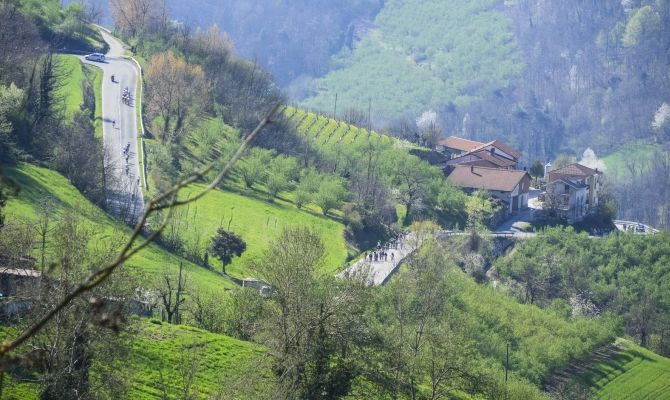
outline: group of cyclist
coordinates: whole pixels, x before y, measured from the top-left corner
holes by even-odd
[[[132,99],[132,97],[128,88],[129,87],[125,87],[123,90],[122,97],[122,101],[127,105],[131,105]]]
[[[122,153],[124,157],[125,161],[125,174],[128,175],[129,173],[129,157],[130,143],[128,142],[122,149]]]
[[[122,97],[122,101],[127,105],[131,105],[132,99],[132,97],[128,87],[126,86],[123,90]],[[111,76],[111,81],[116,84],[115,76],[113,73]]]
[[[128,142],[122,149],[122,154],[125,160],[125,174],[129,176],[129,159],[130,143]],[[128,87],[124,87],[122,94],[122,99],[123,103],[127,105],[131,105],[132,99],[132,95],[131,95]],[[116,82],[115,75],[111,74],[111,80],[114,84]],[[114,128],[116,125],[116,121],[115,120],[111,121]],[[138,186],[140,182],[138,177],[137,182]]]

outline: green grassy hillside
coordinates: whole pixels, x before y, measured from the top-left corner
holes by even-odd
[[[633,160],[633,165],[638,172],[646,170],[653,162],[656,151],[662,151],[662,146],[654,143],[649,143],[645,141],[636,141],[621,147],[615,151],[602,158],[607,168],[607,174],[617,178],[626,178],[630,173],[628,164]]]
[[[66,114],[70,115],[79,110],[83,102],[83,82],[85,78],[83,70],[83,66],[78,57],[73,55],[56,55],[61,71],[62,77],[60,80],[60,86],[56,94],[63,100]]]
[[[84,67],[84,73],[91,84],[95,97],[95,107],[94,116],[95,134],[97,138],[102,139],[103,135],[102,118],[102,88],[103,70],[90,64],[86,64]]]
[[[47,198],[52,198],[56,205],[56,215],[61,215],[66,210],[73,210],[81,217],[83,222],[90,225],[96,233],[95,240],[108,243],[110,239],[118,240],[128,236],[130,232],[129,228],[115,221],[102,210],[91,203],[82,195],[61,175],[54,171],[29,164],[21,164],[18,168],[6,168],[5,172],[21,185],[21,190],[17,197],[11,198],[6,209],[6,215],[8,219],[18,216],[32,218],[36,218],[39,208],[40,201]],[[183,263],[192,281],[197,285],[212,290],[220,290],[234,285],[231,281],[214,272],[205,269],[189,262],[166,251],[158,246],[152,245],[138,254],[127,262],[127,266],[144,272],[147,279],[152,279],[160,275],[164,267],[176,271],[180,263]]]
[[[225,394],[222,398],[230,399],[265,398],[272,387],[273,378],[266,349],[259,345],[187,326],[166,324],[159,321],[134,318],[122,335],[129,339],[127,358],[118,361],[118,365],[112,366],[127,378],[128,390],[127,399],[164,399],[164,393],[169,400],[182,398],[185,385],[190,382],[190,399],[207,399],[221,394]],[[5,381],[2,393],[2,399],[37,399],[39,394],[39,385],[33,382],[21,381],[8,377]],[[9,334],[14,335],[13,328],[1,327],[0,338]],[[91,371],[94,383],[98,378],[99,366],[94,364]]]
[[[313,83],[316,94],[303,102],[304,106],[325,110],[332,109],[336,92],[339,106],[366,109],[370,98],[375,111],[385,115],[417,114],[428,109],[453,102],[458,105],[466,104],[516,77],[524,67],[511,30],[509,18],[495,8],[500,2],[495,0],[457,0],[451,1],[429,0],[389,0],[374,20],[374,28],[351,50],[347,49],[334,57],[332,71]]]
[[[275,239],[285,227],[292,226],[308,227],[320,234],[326,247],[325,272],[332,273],[341,268],[346,260],[347,254],[344,237],[344,224],[306,210],[301,210],[288,202],[277,200],[270,202],[250,190],[235,192],[231,186],[231,190],[214,190],[189,208],[184,218],[189,221],[189,227],[186,231],[187,240],[193,240],[198,233],[202,235],[201,247],[204,252],[211,238],[220,226],[241,236],[247,242],[247,249],[240,258],[234,259],[231,265],[227,266],[227,272],[242,278],[255,275],[252,265],[268,247],[271,241]],[[193,185],[192,191],[185,191],[185,196],[205,187],[204,184]],[[209,263],[220,270],[222,264],[217,260],[211,257]]]
[[[245,240],[247,247],[245,252],[225,268],[227,272],[239,278],[254,277],[253,263],[286,226],[301,226],[308,227],[320,234],[326,248],[326,256],[324,262],[324,273],[333,273],[342,268],[347,258],[348,252],[345,236],[345,227],[340,219],[325,217],[315,205],[311,204],[299,209],[292,201],[295,194],[291,191],[283,191],[274,199],[263,182],[259,182],[252,188],[247,188],[239,174],[233,171],[223,184],[195,203],[184,209],[184,214],[178,217],[184,222],[184,241],[187,247],[200,249],[199,255],[204,254],[218,228],[222,227],[239,235]],[[203,120],[197,131],[209,131],[210,135],[194,135],[188,143],[183,160],[186,170],[200,168],[205,162],[227,160],[239,140],[237,130],[216,119],[211,118]],[[149,182],[150,190],[157,191],[156,177],[160,175],[159,161],[161,145],[157,139],[144,140],[148,154]],[[204,188],[205,183],[199,183],[182,192],[185,198]],[[209,254],[209,264],[220,271],[222,263]]]
[[[618,339],[616,343],[618,351],[601,361],[589,366],[584,374],[577,378],[576,382],[592,389],[594,393],[594,398],[611,400],[626,399],[670,399],[670,359],[663,357],[623,339]]]
[[[208,398],[223,392],[229,398],[261,398],[273,379],[266,350],[261,346],[187,326],[163,324],[157,321],[140,320],[138,330],[134,335],[129,356],[132,381],[129,399],[162,399],[163,390],[167,391],[169,398],[180,398],[184,384],[184,370],[191,370],[195,373],[193,381],[193,391],[197,393],[196,398]]]

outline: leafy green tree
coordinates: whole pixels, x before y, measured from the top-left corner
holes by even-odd
[[[395,187],[399,201],[406,207],[406,212],[404,224],[407,225],[411,220],[413,214],[421,210],[429,199],[430,193],[430,185],[434,178],[438,177],[439,171],[417,157],[403,152],[397,152],[394,154],[385,155],[387,162],[386,168],[393,172],[392,178],[391,182]]]
[[[304,190],[300,189],[298,189],[294,194],[294,202],[296,206],[296,207],[301,208],[310,202],[312,197],[312,194]]]
[[[438,191],[436,200],[436,204],[445,218],[446,218],[450,221],[452,226],[459,224],[463,226],[467,217],[466,212],[466,205],[469,198],[464,192],[440,179],[437,185],[438,185]]]
[[[314,202],[321,208],[324,215],[327,215],[330,210],[333,209],[338,208],[346,197],[346,190],[341,179],[332,177],[326,177],[321,183],[318,191],[314,196]]]
[[[312,194],[318,192],[320,185],[322,181],[322,177],[320,173],[316,170],[312,168],[304,169],[299,180],[298,190],[303,192]]]
[[[292,185],[288,180],[288,178],[285,174],[280,171],[271,171],[268,175],[266,183],[266,186],[271,197],[274,198],[278,196],[280,192],[285,191],[290,189]]]
[[[654,11],[652,7],[647,5],[640,8],[635,12],[626,25],[625,31],[622,38],[622,42],[625,47],[634,47],[639,45],[645,40],[652,38],[658,33],[661,21],[659,14]]]
[[[469,197],[466,204],[466,210],[468,217],[468,226],[469,230],[475,230],[480,229],[483,227],[493,211],[492,205],[489,199],[489,193],[485,190],[479,190]]]
[[[263,320],[263,334],[259,335],[270,349],[275,365],[275,371],[281,392],[279,398],[296,399],[308,399],[315,398],[334,399],[343,397],[349,392],[352,382],[358,374],[355,362],[357,351],[365,340],[362,334],[364,325],[365,287],[362,282],[338,280],[336,285],[334,276],[320,274],[325,252],[325,247],[318,233],[304,228],[290,228],[283,231],[261,258],[257,268],[261,278],[271,286],[272,295],[266,302],[268,315]]]
[[[257,183],[265,182],[267,175],[267,169],[274,153],[268,150],[256,148],[252,148],[248,155],[239,162],[236,168],[237,172],[241,175],[246,187],[251,188]]]
[[[279,156],[272,160],[266,184],[267,189],[272,197],[277,197],[280,192],[292,189],[295,180],[297,180],[299,176],[299,170],[297,162],[295,158],[283,156]]]
[[[301,169],[296,158],[280,155],[272,160],[271,167],[274,171],[281,171],[282,174],[284,174],[288,181],[297,181],[300,179],[300,175]]]
[[[64,9],[62,22],[55,28],[62,34],[69,37],[73,37],[79,35],[83,36],[87,27],[87,25],[82,5],[77,3],[71,3]]]
[[[544,165],[539,160],[535,160],[531,166],[530,170],[529,171],[530,175],[535,178],[535,182],[537,187],[537,181],[540,177],[544,176]]]
[[[219,228],[216,235],[211,239],[211,243],[209,247],[209,251],[222,262],[222,272],[226,275],[226,266],[231,262],[234,257],[239,257],[246,249],[246,242],[240,237],[231,232],[226,231],[223,228]]]
[[[70,182],[89,198],[101,205],[104,201],[104,193],[102,171],[100,167],[103,163],[103,155],[101,143],[94,136],[94,126],[86,112],[78,111],[73,115],[73,121],[67,124],[53,144],[52,153],[52,166],[66,176]]]
[[[7,162],[13,160],[16,156],[17,149],[13,134],[13,127],[10,119],[13,114],[18,111],[23,95],[23,91],[12,84],[8,88],[0,84],[0,162]]]

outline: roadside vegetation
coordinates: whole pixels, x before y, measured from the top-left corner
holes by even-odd
[[[55,58],[59,64],[60,72],[63,78],[59,83],[59,88],[56,95],[64,100],[65,113],[69,118],[76,112],[80,110],[84,102],[84,89],[83,84],[85,79],[84,78],[83,66],[78,57],[70,55],[60,55]]]

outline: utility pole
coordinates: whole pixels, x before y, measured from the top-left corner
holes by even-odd
[[[183,263],[180,263],[179,268],[178,283],[176,295],[175,313],[174,316],[173,323],[177,324],[181,324],[180,313],[180,305],[182,301],[181,297],[184,289],[184,285],[182,279]]]
[[[337,112],[337,105],[338,97],[338,93],[336,93],[335,98],[334,108],[333,119],[338,119],[336,118]]]
[[[509,359],[509,343],[507,343],[506,348],[506,356],[505,375],[505,398],[506,400],[508,395],[507,384],[508,379]]]
[[[369,100],[368,118],[368,134],[370,133],[371,129],[371,97]]]

